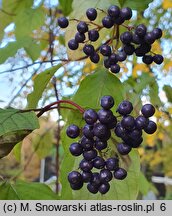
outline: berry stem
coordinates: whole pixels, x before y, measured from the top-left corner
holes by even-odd
[[[120,32],[119,29],[119,25],[115,25],[116,30],[115,28],[116,32],[115,31],[116,40],[115,49],[117,49],[119,42],[119,36]]]
[[[60,103],[65,103],[70,104],[77,108],[81,113],[84,113],[85,110],[80,106],[74,102],[69,100],[61,100],[54,102],[42,108],[41,110],[37,115],[37,117],[39,117],[45,112],[49,111],[52,107],[52,106],[62,104]]]

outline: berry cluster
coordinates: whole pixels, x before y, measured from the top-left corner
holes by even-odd
[[[119,159],[118,154],[126,155],[130,152],[132,148],[136,148],[140,146],[141,142],[143,141],[142,136],[142,128],[146,133],[151,134],[155,132],[157,127],[155,123],[148,119],[155,113],[155,108],[150,104],[146,104],[142,107],[141,111],[142,115],[140,115],[136,118],[130,115],[133,109],[132,104],[128,101],[124,101],[120,103],[116,111],[121,115],[117,117],[113,114],[111,109],[114,105],[114,101],[113,97],[109,96],[103,96],[100,101],[101,108],[97,113],[94,109],[89,109],[84,112],[83,117],[86,123],[81,131],[79,127],[73,124],[68,127],[66,131],[67,135],[71,138],[78,138],[81,134],[81,139],[77,142],[72,143],[69,148],[70,153],[74,156],[78,156],[82,155],[83,157],[79,165],[79,168],[81,172],[77,171],[73,171],[68,174],[68,180],[73,190],[77,190],[81,189],[84,183],[87,183],[87,187],[88,191],[94,194],[99,191],[102,195],[108,192],[110,188],[109,182],[114,178],[119,180],[123,180],[127,176],[127,172],[124,168],[120,167]],[[107,152],[110,150],[108,145],[108,141],[111,137],[111,133],[113,133],[118,137],[120,137],[123,141],[117,144],[117,151],[115,155],[111,157],[107,157]],[[120,121],[116,118],[120,117]]]
[[[142,62],[149,65],[153,62],[160,65],[163,61],[163,57],[161,55],[151,52],[151,47],[155,40],[160,39],[162,35],[162,29],[158,28],[153,29],[151,32],[147,31],[147,27],[143,24],[141,24],[135,27],[125,26],[124,22],[132,17],[132,10],[128,7],[120,9],[117,5],[112,5],[108,8],[107,12],[102,11],[107,15],[103,17],[101,25],[94,22],[97,17],[97,11],[95,8],[91,8],[87,9],[86,14],[88,21],[84,21],[76,20],[78,22],[76,27],[77,31],[74,38],[68,41],[68,45],[69,49],[74,50],[78,49],[80,43],[84,44],[83,49],[84,54],[90,58],[93,63],[98,63],[100,59],[100,53],[104,58],[104,66],[109,69],[113,73],[117,73],[120,71],[120,67],[119,62],[125,61],[127,57],[134,54],[139,57],[142,57]],[[95,49],[93,43],[99,39],[99,33],[102,28],[110,29],[114,28],[114,33],[111,38],[99,47]],[[69,20],[65,17],[60,17],[58,20],[58,25],[62,28],[66,28],[69,24]],[[119,26],[127,27],[127,30],[120,35]]]

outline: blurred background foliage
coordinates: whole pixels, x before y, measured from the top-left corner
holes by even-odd
[[[0,8],[0,86],[0,107],[6,107],[25,108],[28,104],[27,97],[33,90],[33,85],[39,75],[43,72],[52,67],[57,65],[64,60],[63,66],[55,72],[53,80],[47,81],[41,99],[38,104],[38,108],[56,100],[54,85],[54,81],[56,86],[59,98],[71,98],[78,88],[81,81],[88,75],[93,73],[98,67],[102,66],[102,60],[97,66],[88,59],[80,61],[70,61],[66,63],[67,53],[71,55],[66,48],[66,41],[74,32],[66,33],[57,26],[57,18],[63,15],[68,16],[75,15],[78,8],[75,1],[69,0],[61,0],[57,1],[49,0],[2,0]],[[151,184],[151,177],[154,175],[172,178],[172,113],[172,20],[172,0],[153,0],[149,5],[147,9],[141,8],[133,10],[134,14],[128,25],[136,25],[139,23],[145,23],[150,31],[157,26],[163,29],[163,37],[153,45],[153,52],[164,55],[164,61],[162,65],[157,65],[153,64],[150,66],[143,64],[139,58],[131,57],[121,64],[122,70],[117,76],[122,81],[126,98],[133,102],[135,114],[138,114],[142,103],[150,102],[155,105],[156,111],[154,120],[158,123],[158,130],[152,136],[144,135],[144,144],[139,148],[139,152],[141,159],[141,169],[145,176],[140,180],[140,184],[143,186],[140,190],[141,193],[139,198],[146,194],[151,190],[156,194],[158,198],[171,199],[172,195],[172,186],[168,185],[164,185],[161,189],[158,184]],[[39,181],[42,159],[49,161],[46,169],[48,173],[44,180],[51,176],[56,174],[55,160],[56,156],[56,140],[57,131],[56,122],[60,120],[60,127],[63,127],[63,120],[54,110],[40,120],[41,128],[36,130],[30,135],[24,139],[23,143],[19,143],[11,154],[1,160],[0,167],[0,177],[3,179],[20,179],[32,181]],[[60,164],[65,155],[61,145],[58,147]],[[72,23],[72,29],[75,23]],[[89,5],[89,1],[85,1]]]

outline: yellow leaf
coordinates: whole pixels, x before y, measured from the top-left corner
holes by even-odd
[[[159,41],[155,41],[152,45],[151,51],[155,53],[161,54],[162,52],[162,51]]]
[[[172,67],[172,61],[169,62],[164,65],[164,70],[169,71]]]
[[[142,156],[144,155],[145,151],[143,147],[139,147],[141,148],[138,148],[139,155]]]
[[[132,74],[134,78],[137,78],[138,77],[138,73],[139,71],[144,72],[149,72],[149,68],[144,64],[136,64],[133,69]]]
[[[172,0],[163,0],[163,5],[162,3],[163,9],[165,9],[172,8]]]

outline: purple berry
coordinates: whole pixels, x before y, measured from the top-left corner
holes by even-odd
[[[153,105],[151,104],[145,104],[144,106],[143,104],[141,111],[144,117],[147,118],[148,118],[154,115],[155,111],[155,109]]]
[[[67,136],[71,138],[75,138],[79,136],[80,132],[80,131],[79,127],[73,124],[69,126],[68,127],[66,131]]]
[[[94,21],[97,17],[97,12],[95,8],[88,8],[86,12],[86,15],[89,20]]]

